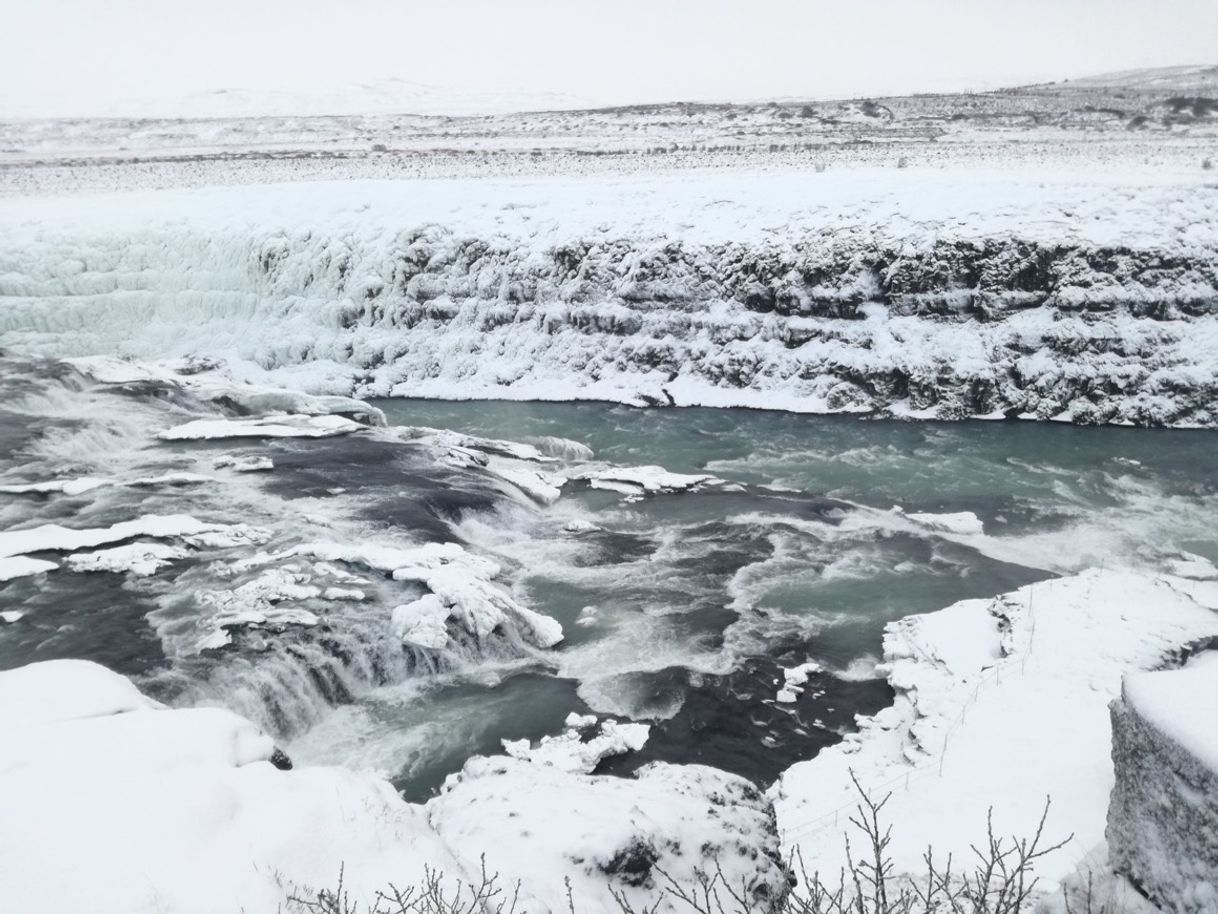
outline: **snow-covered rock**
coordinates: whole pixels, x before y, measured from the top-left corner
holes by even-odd
[[[687,491],[696,491],[707,486],[723,484],[723,480],[708,474],[683,474],[671,472],[659,466],[642,466],[616,467],[581,470],[570,475],[569,479],[586,481],[590,487],[618,492],[629,497]]]
[[[736,776],[701,766],[648,765],[633,779],[599,778],[517,759],[476,757],[468,761],[461,772],[449,778],[439,796],[427,804],[431,823],[468,868],[476,868],[483,849],[494,867],[523,880],[522,907],[531,911],[567,911],[565,877],[570,878],[575,899],[613,909],[608,887],[623,893],[636,905],[656,903],[663,880],[658,870],[687,885],[695,883],[695,871],[713,870],[716,859],[733,888],[743,885],[759,911],[774,910],[788,890],[787,873],[781,859],[770,807],[754,786]],[[659,910],[666,912],[681,910],[682,906],[665,897]]]
[[[1111,864],[1154,900],[1163,910],[1201,914],[1218,910],[1218,734],[1213,721],[1214,702],[1218,697],[1218,651],[1201,653],[1180,669],[1129,675],[1125,680],[1121,697],[1112,703],[1113,757],[1116,778],[1109,809],[1107,835]]]
[[[8,557],[0,557],[0,582],[11,580],[20,577],[31,576],[55,569],[59,566],[54,562],[42,559],[37,559],[19,555]]]
[[[893,706],[859,722],[859,730],[809,761],[794,764],[772,788],[786,849],[798,848],[824,872],[835,872],[843,861],[847,815],[857,800],[850,773],[878,799],[892,792],[884,813],[894,829],[890,851],[898,873],[919,873],[928,844],[940,855],[969,860],[969,846],[983,837],[989,808],[997,835],[1028,837],[1034,832],[1047,796],[1052,800],[1044,838],[1051,842],[1075,835],[1069,847],[1036,863],[1046,891],[1073,870],[1080,854],[1102,843],[1112,777],[1107,704],[1120,693],[1122,674],[1161,667],[1187,645],[1218,636],[1218,584],[1130,572],[1091,570],[1075,576],[1045,581],[990,600],[966,600],[939,611],[890,623],[885,633],[882,672],[897,692]]]
[[[0,559],[43,551],[72,551],[86,549],[137,537],[164,538],[180,538],[189,543],[219,547],[236,543],[264,541],[270,535],[258,529],[239,524],[233,525],[204,522],[188,515],[144,515],[134,520],[119,522],[104,528],[74,529],[55,524],[47,524],[34,528],[0,531]]]
[[[250,419],[199,419],[163,431],[157,437],[169,441],[255,437],[260,438],[320,438],[348,434],[362,429],[363,425],[343,417],[327,415],[317,416],[289,415],[284,414]]]
[[[0,673],[0,809],[0,862],[7,908],[29,914],[89,911],[98,914],[216,914],[221,911],[275,911],[297,890],[333,886],[341,866],[354,897],[367,900],[390,880],[407,883],[421,879],[424,864],[461,876],[463,870],[429,826],[424,810],[405,804],[389,784],[374,777],[339,769],[279,770],[289,763],[262,732],[235,714],[216,708],[167,710],[141,695],[129,681],[89,662],[53,661]],[[35,839],[38,835],[55,835],[54,844]]]
[[[0,224],[1,294],[0,332],[8,345],[43,354],[223,357],[238,375],[331,393],[530,399],[606,399],[636,404],[742,406],[816,412],[874,411],[942,419],[1007,415],[1086,422],[1215,426],[1218,372],[1218,197],[1199,180],[1151,182],[1149,171],[1104,180],[1013,170],[995,173],[927,169],[916,176],[863,169],[825,178],[802,168],[762,173],[702,173],[591,184],[580,179],[302,183],[288,186],[113,195],[11,204]],[[311,410],[247,391],[243,403],[307,414]]]
[[[190,553],[184,548],[165,543],[135,543],[84,553],[75,553],[67,557],[66,564],[71,570],[79,572],[123,572],[142,577],[149,576],[173,561],[184,558]]]
[[[527,740],[503,740],[503,746],[508,755],[526,761],[556,767],[566,771],[590,774],[604,758],[639,750],[646,744],[650,731],[650,725],[635,723],[620,723],[610,720],[603,721],[598,733],[586,739],[580,731],[589,729],[585,719],[573,714],[574,722],[569,718],[568,729],[556,736],[545,736],[534,746]]]
[[[274,464],[271,457],[260,455],[224,455],[213,460],[213,466],[218,469],[230,469],[239,473],[269,471],[274,469]]]
[[[0,493],[7,494],[41,494],[60,493],[68,495],[79,495],[98,488],[114,484],[112,480],[101,478],[81,477],[70,479],[60,479],[35,483],[11,484],[0,486]]]
[[[904,515],[919,524],[933,530],[960,535],[980,534],[984,532],[983,522],[972,512],[957,512],[944,514],[928,513],[911,513]]]
[[[709,768],[651,765],[633,779],[595,777],[507,757],[472,758],[426,806],[408,804],[381,778],[337,768],[295,768],[264,733],[242,718],[219,708],[169,709],[143,696],[128,680],[87,661],[49,661],[0,673],[0,861],[6,909],[32,914],[90,911],[94,914],[214,914],[218,912],[286,910],[290,897],[316,898],[317,890],[336,888],[341,868],[345,890],[363,910],[380,890],[419,884],[427,867],[441,874],[449,891],[481,870],[500,873],[503,888],[520,880],[521,908],[537,912],[568,910],[564,879],[569,878],[577,910],[597,914],[617,912],[610,887],[639,903],[655,900],[660,870],[684,881],[719,862],[732,885],[743,884],[762,910],[774,907],[788,889],[771,807],[747,781]],[[33,838],[54,834],[54,843]]]
[[[422,647],[442,647],[449,643],[447,634],[441,642],[441,631],[447,632],[448,619],[479,642],[496,632],[510,628],[513,635],[534,646],[544,648],[557,644],[563,637],[561,623],[521,605],[493,581],[501,570],[495,562],[473,554],[454,543],[430,543],[406,549],[370,543],[348,545],[318,542],[298,545],[280,556],[304,555],[325,561],[354,564],[388,573],[396,580],[418,582],[426,586],[436,599],[401,606],[394,610],[392,624],[403,641]]]

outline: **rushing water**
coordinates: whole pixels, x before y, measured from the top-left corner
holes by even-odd
[[[570,711],[649,721],[652,734],[643,751],[603,762],[602,771],[624,772],[654,759],[713,764],[768,783],[788,765],[839,739],[858,713],[872,713],[892,700],[888,685],[874,671],[887,621],[1102,563],[1169,569],[1175,561],[1218,560],[1218,433],[1080,427],[1016,422],[910,423],[739,410],[629,408],[615,405],[387,400],[378,403],[393,424],[450,429],[478,436],[530,442],[563,458],[550,467],[559,473],[589,466],[558,438],[589,446],[597,464],[658,465],[678,473],[711,473],[730,485],[636,499],[574,483],[549,507],[511,496],[480,471],[437,463],[436,451],[376,436],[242,444],[274,458],[274,471],[208,485],[145,489],[112,487],[78,498],[17,497],[0,502],[0,526],[102,526],[145,513],[194,513],[220,522],[248,522],[268,529],[267,551],[288,549],[303,537],[394,542],[452,540],[496,559],[516,601],[561,621],[566,638],[553,649],[518,651],[505,644],[479,644],[448,665],[430,664],[403,651],[389,630],[389,609],[419,596],[420,586],[361,571],[368,600],[314,607],[326,620],[318,627],[239,631],[225,651],[192,652],[207,595],[249,578],[238,566],[252,549],[195,555],[147,578],[61,572],[0,583],[0,609],[26,611],[19,623],[0,625],[0,668],[52,657],[84,657],[108,663],[166,702],[229,705],[270,727],[299,761],[345,764],[383,770],[410,798],[424,797],[472,754],[501,752],[501,741],[556,734]],[[151,431],[174,422],[159,390],[125,387],[76,406],[80,394],[46,380],[41,402],[63,414],[45,423],[1,412],[0,470],[22,476],[72,475],[75,460],[118,476],[136,466],[205,466],[233,442],[150,444]],[[821,666],[795,701],[777,701],[784,670],[811,660]],[[984,532],[941,530],[911,514],[975,514]]]
[[[652,738],[641,754],[604,763],[605,770],[623,770],[655,758],[716,764],[767,782],[787,765],[834,741],[857,713],[875,711],[892,697],[871,672],[886,621],[969,598],[992,595],[1051,575],[1107,562],[1158,566],[1189,553],[1218,561],[1216,434],[1020,423],[903,423],[742,410],[641,410],[617,405],[386,400],[378,403],[394,424],[429,426],[512,440],[572,439],[591,447],[599,460],[620,464],[657,464],[676,472],[705,472],[745,484],[740,491],[675,494],[628,503],[612,492],[577,490],[544,511],[468,514],[458,526],[459,536],[504,559],[513,571],[516,591],[534,608],[560,619],[568,635],[548,669],[530,665],[386,687],[333,714],[292,746],[301,756],[328,761],[359,760],[388,772],[410,795],[424,794],[471,752],[495,751],[501,738],[537,737],[557,731],[566,712],[589,710],[654,721]],[[942,535],[910,522],[900,513],[974,513],[985,527],[982,535]],[[794,704],[774,701],[782,669],[812,659],[825,667]],[[573,537],[567,525],[573,520],[595,523],[597,532]]]

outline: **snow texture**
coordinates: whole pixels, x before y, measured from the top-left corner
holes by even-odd
[[[51,660],[0,673],[0,808],[0,864],[7,906],[24,914],[59,914],[68,910],[110,914],[213,914],[220,911],[282,910],[289,896],[335,886],[341,866],[351,899],[364,906],[378,890],[419,883],[427,866],[444,873],[450,886],[479,872],[484,853],[488,869],[521,880],[521,901],[529,911],[566,911],[564,877],[570,876],[577,909],[595,914],[617,911],[608,889],[616,888],[637,904],[653,897],[658,867],[683,880],[720,858],[728,877],[762,902],[780,899],[788,889],[770,805],[745,780],[709,768],[651,765],[635,779],[599,778],[506,757],[470,759],[427,806],[406,804],[387,781],[338,768],[295,768],[261,731],[232,712],[214,708],[170,710],[145,697],[126,679],[90,662]],[[56,835],[56,853],[30,836]]]
[[[153,538],[181,538],[191,543],[219,546],[265,539],[266,533],[240,525],[232,525],[202,522],[188,515],[145,515],[134,520],[117,523],[105,528],[71,529],[55,524],[49,524],[27,529],[0,531],[0,559],[44,551],[72,551],[104,545],[142,536]]]
[[[19,350],[58,355],[223,358],[248,378],[333,394],[532,399],[604,399],[637,404],[743,406],[818,412],[885,411],[895,415],[946,418],[1013,415],[1066,421],[1211,426],[1218,394],[1218,189],[1199,180],[1155,180],[1144,171],[1085,177],[1036,169],[947,170],[916,173],[860,169],[829,176],[801,170],[692,174],[594,183],[572,179],[315,183],[12,201],[0,218],[0,336]],[[178,436],[226,433],[203,425]]]
[[[214,419],[199,419],[161,432],[158,437],[168,441],[254,437],[259,438],[320,438],[347,434],[363,429],[360,424],[339,416],[304,416],[283,415],[244,420]]]
[[[429,543],[406,550],[369,543],[348,546],[334,543],[307,543],[292,548],[285,555],[305,555],[328,562],[354,564],[388,573],[397,581],[416,581],[425,585],[435,599],[401,606],[394,610],[392,623],[402,640],[421,646],[436,648],[448,645],[447,634],[441,642],[441,621],[446,632],[449,619],[479,641],[508,626],[528,643],[540,648],[552,647],[563,639],[562,627],[556,620],[535,612],[520,604],[492,581],[501,571],[495,562],[468,552],[456,543]]]
[[[562,912],[568,908],[561,874],[570,878],[575,897],[613,910],[606,886],[622,891],[633,904],[656,902],[660,868],[678,881],[693,883],[696,869],[706,870],[718,858],[731,885],[744,887],[763,911],[787,893],[787,878],[773,834],[772,811],[757,790],[742,779],[711,768],[656,763],[643,768],[635,779],[599,778],[511,758],[474,758],[447,781],[440,796],[428,804],[431,823],[469,869],[478,866],[477,849],[495,829],[495,866],[524,880],[522,906],[529,910]],[[666,899],[659,909],[666,914],[682,909]]]
[[[273,742],[249,722],[228,711],[211,708],[168,710],[143,697],[128,680],[91,663],[53,660],[0,674],[0,721],[7,737],[0,744],[0,863],[7,906],[24,914],[50,914],[86,910],[100,914],[142,914],[170,910],[178,914],[213,914],[220,911],[274,911],[284,904],[293,887],[332,883],[343,865],[348,884],[364,899],[390,878],[406,882],[420,878],[426,862],[456,874],[462,871],[427,824],[423,810],[404,804],[388,784],[371,776],[338,769],[276,770]],[[48,853],[37,835],[55,835],[55,853]]]
[[[535,747],[527,740],[503,740],[503,746],[509,756],[534,763],[553,766],[565,771],[591,774],[604,758],[639,750],[646,744],[651,726],[635,723],[620,723],[610,720],[603,721],[597,734],[585,740],[580,731],[590,729],[583,717],[575,719],[561,735],[543,737]]]
[[[1199,654],[1181,669],[1126,676],[1121,697],[1112,703],[1113,756],[1116,778],[1108,818],[1107,836],[1112,866],[1127,876],[1163,910],[1201,914],[1218,910],[1218,741],[1213,724],[1213,703],[1218,691],[1218,651]]]
[[[1074,835],[1067,847],[1037,864],[1047,890],[1072,871],[1082,856],[1103,840],[1105,815],[1113,782],[1106,704],[1119,694],[1122,673],[1158,668],[1187,646],[1218,635],[1218,584],[1128,572],[1091,570],[1075,576],[1042,582],[990,600],[967,600],[939,611],[890,623],[885,634],[883,672],[897,693],[893,706],[858,722],[860,730],[806,762],[796,763],[772,788],[786,848],[797,848],[823,872],[836,872],[843,859],[842,835],[856,798],[849,771],[877,797],[893,792],[885,812],[895,831],[890,849],[898,872],[918,873],[928,843],[940,854],[967,860],[970,844],[983,835],[990,806],[998,835],[1030,836],[1048,795],[1052,799],[1045,835],[1050,842]]]

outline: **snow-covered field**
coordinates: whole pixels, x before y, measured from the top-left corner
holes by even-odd
[[[610,888],[644,905],[667,874],[687,882],[716,861],[767,912],[785,897],[791,852],[825,875],[842,865],[853,780],[888,802],[897,871],[920,870],[925,845],[961,860],[986,827],[1026,837],[1049,796],[1046,839],[1070,841],[1037,867],[1049,894],[1094,866],[1107,892],[1128,890],[1108,869],[1103,833],[1113,781],[1108,710],[1126,675],[1172,666],[1218,639],[1218,467],[1212,463],[1218,391],[1218,183],[1202,162],[1218,151],[1214,68],[1189,68],[968,96],[431,116],[426,111],[313,117],[304,106],[276,116],[0,122],[0,769],[0,887],[15,911],[286,911],[339,879],[361,904],[434,868],[467,882],[486,867],[517,881],[527,911],[566,911],[568,877],[580,912],[617,911]],[[883,424],[853,417],[1057,420],[1043,436],[1027,423]],[[608,404],[773,408],[799,415],[707,410],[631,412]],[[1197,734],[1159,706],[1156,726],[1186,743]],[[1152,680],[1133,677],[1125,694],[1154,704]],[[1068,424],[1178,427],[1072,429]]]

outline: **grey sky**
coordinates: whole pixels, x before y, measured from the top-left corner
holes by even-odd
[[[191,0],[4,0],[0,15],[6,50],[0,57],[0,97],[29,113],[62,114],[109,107],[124,99],[171,97],[220,87],[307,88],[391,77],[448,86],[568,93],[603,102],[853,95],[984,87],[1145,66],[1218,62],[1218,2],[1214,0],[872,0],[737,0],[604,0],[600,2],[529,0]]]

